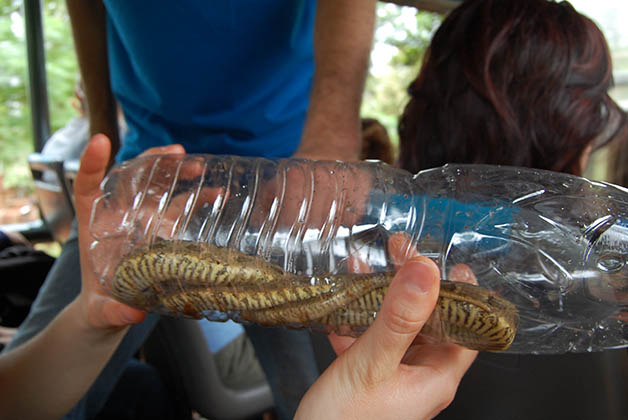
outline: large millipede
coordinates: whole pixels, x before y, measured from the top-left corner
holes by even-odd
[[[112,285],[112,293],[115,298],[139,309],[198,318],[215,311],[231,314],[238,319],[268,325],[311,326],[325,326],[335,330],[344,325],[355,331],[362,330],[373,322],[394,273],[343,274],[322,276],[301,276],[287,273],[277,266],[254,256],[250,256],[235,250],[191,242],[175,242],[159,241],[149,246],[139,247],[121,260],[116,268]],[[507,349],[514,339],[519,321],[518,313],[514,305],[493,291],[469,284],[442,280],[437,304],[432,316],[422,331],[423,335],[447,340],[473,349],[487,351],[501,351]]]

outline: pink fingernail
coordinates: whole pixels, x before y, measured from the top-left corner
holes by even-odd
[[[424,257],[412,257],[401,269],[399,275],[401,276],[401,280],[406,284],[406,286],[417,290],[419,293],[424,294],[430,291],[434,284],[435,265],[432,261]]]

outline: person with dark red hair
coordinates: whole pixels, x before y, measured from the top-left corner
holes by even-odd
[[[398,128],[400,141],[399,166],[413,172],[450,163],[498,164],[538,168],[582,175],[592,151],[612,141],[623,141],[626,136],[626,115],[607,93],[613,84],[611,58],[605,38],[593,21],[579,13],[567,2],[556,3],[543,0],[467,0],[447,17],[434,35],[419,74],[409,87],[410,100],[404,111]],[[625,396],[628,383],[625,372],[628,361],[625,349],[601,353],[548,356],[528,356],[481,354],[461,382],[456,399],[437,419],[537,419],[546,418],[613,419],[628,418],[628,407]]]
[[[465,163],[503,164],[538,168],[580,175],[591,151],[625,133],[626,115],[607,93],[613,84],[611,58],[605,38],[594,22],[578,12],[567,2],[556,3],[543,0],[467,0],[446,18],[434,36],[419,74],[408,89],[411,98],[404,111],[399,126],[400,148],[400,166],[413,172],[450,162]]]

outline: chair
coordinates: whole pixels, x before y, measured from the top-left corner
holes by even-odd
[[[147,361],[161,372],[170,386],[175,404],[187,403],[189,407],[205,417],[215,420],[229,420],[248,419],[272,408],[274,403],[269,385],[265,381],[253,385],[247,389],[231,389],[223,384],[213,358],[198,322],[194,320],[163,317],[145,344],[144,349]]]
[[[65,180],[66,185],[68,190],[72,205],[74,205],[74,200],[73,187],[75,179],[77,175],[80,164],[80,160],[76,159],[68,160],[63,162],[63,172]]]

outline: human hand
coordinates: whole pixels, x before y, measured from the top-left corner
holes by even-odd
[[[98,329],[120,329],[142,321],[145,317],[145,313],[118,302],[108,295],[95,274],[89,254],[89,249],[93,239],[89,229],[90,217],[93,204],[97,197],[101,195],[100,184],[106,172],[111,152],[111,143],[105,135],[96,135],[90,141],[81,159],[81,164],[74,185],[75,202],[78,222],[79,244],[82,279],[82,288],[77,300],[89,328]],[[177,145],[151,149],[144,154],[164,153],[181,153],[183,149]]]
[[[388,256],[396,271],[406,262],[412,258],[420,256],[418,250],[413,246],[409,236],[404,233],[394,233],[387,242]],[[465,264],[457,264],[450,269],[447,279],[456,282],[460,282],[477,285],[477,280],[473,272],[469,266]],[[356,338],[350,336],[338,335],[333,331],[328,337],[331,345],[337,355],[341,354],[355,342]],[[356,273],[366,273],[373,272],[367,261],[363,260],[358,254],[349,256],[348,267],[349,272]],[[415,344],[428,339],[419,335],[415,340]]]
[[[314,418],[363,419],[397,419],[402,418],[425,419],[432,418],[450,403],[460,380],[478,353],[450,343],[432,344],[418,343],[414,340],[432,312],[438,296],[439,272],[435,264],[427,258],[414,256],[405,263],[392,281],[378,316],[372,326],[340,355],[315,383],[302,400],[295,418],[300,419]]]

